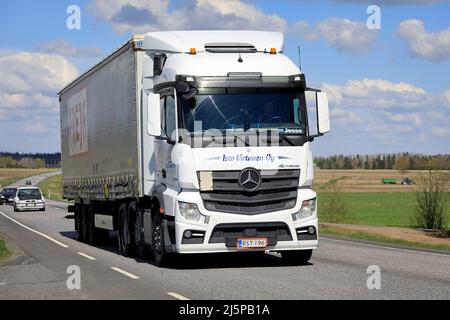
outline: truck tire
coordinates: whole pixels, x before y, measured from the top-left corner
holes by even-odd
[[[134,251],[133,244],[131,241],[132,237],[131,237],[129,221],[128,214],[128,203],[122,203],[119,208],[119,234],[118,238],[119,242],[119,251],[123,253],[124,256],[129,257],[133,255]]]
[[[292,250],[290,251],[282,251],[281,254],[283,259],[290,264],[297,264],[302,265],[307,264],[310,259],[312,255],[312,250]]]
[[[161,215],[158,211],[153,218],[153,223],[152,246],[152,250],[154,262],[156,266],[161,267],[169,267],[175,263],[175,259],[174,254],[170,254],[166,252],[165,247],[165,238]]]
[[[131,230],[133,231],[134,249],[136,254],[139,259],[145,260],[150,258],[150,246],[146,245],[143,238],[144,236],[142,233],[142,223],[141,217],[139,213],[142,213],[139,208],[136,202],[131,202],[129,208],[129,216],[131,220],[130,225],[131,223]]]
[[[82,242],[86,243],[88,238],[88,222],[86,209],[86,205],[80,205],[80,227],[79,238]]]

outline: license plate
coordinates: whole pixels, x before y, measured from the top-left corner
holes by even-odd
[[[27,204],[26,206],[33,207],[31,206],[35,206],[35,204]]]
[[[240,238],[242,239],[237,239],[237,249],[250,249],[257,248],[262,249],[266,248],[268,243],[268,239],[266,238]]]

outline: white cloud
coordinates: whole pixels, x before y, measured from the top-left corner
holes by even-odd
[[[18,52],[12,54],[0,57],[0,93],[5,92],[9,94],[18,93],[27,93],[25,94],[44,92],[54,94],[78,74],[76,67],[63,57],[55,54],[32,53],[28,52]]]
[[[363,54],[371,51],[378,37],[378,31],[368,29],[365,22],[354,21],[343,18],[332,17],[325,20],[312,27],[306,21],[298,21],[289,28],[289,35],[298,36],[306,40],[312,41],[322,39],[331,47],[335,49],[339,52],[346,52],[354,54]]]
[[[417,148],[417,141],[436,143],[437,138],[442,143],[450,138],[450,129],[448,129],[448,119],[450,119],[450,108],[445,108],[447,102],[450,105],[450,89],[442,92],[428,92],[414,84],[402,82],[393,82],[382,79],[370,79],[366,78],[359,80],[350,80],[341,85],[337,84],[323,83],[319,87],[328,94],[332,124],[332,134],[336,134],[349,139],[358,144],[376,144],[381,149],[390,145],[394,151],[405,150],[409,148]]]
[[[433,127],[431,128],[431,132],[434,136],[443,137],[449,137],[450,135],[450,130],[448,128],[438,127]]]
[[[59,55],[27,52],[13,52],[0,57],[0,118],[4,121],[14,121],[27,119],[40,116],[48,121],[58,121],[54,118],[58,115],[58,103],[57,92],[78,75],[77,68],[65,58]],[[42,128],[46,124],[42,122],[38,131],[43,132]]]
[[[331,119],[336,121],[344,125],[359,125],[367,123],[367,120],[360,115],[354,112],[347,110],[343,108],[331,108],[330,112],[331,118]]]
[[[365,78],[361,80],[349,80],[343,85],[339,85],[324,83],[322,85],[323,90],[328,93],[330,102],[339,105],[345,105],[346,107],[369,108],[379,108],[383,109],[396,108],[404,108],[409,109],[422,107],[425,101],[429,98],[425,90],[414,85],[402,82],[398,83],[394,83],[383,79],[371,79]]]
[[[44,53],[56,54],[68,57],[80,58],[84,58],[97,57],[101,55],[101,51],[99,48],[91,47],[82,48],[78,48],[74,46],[70,43],[62,39],[58,39],[56,40],[41,44],[37,48],[37,50]]]
[[[410,19],[401,22],[397,29],[397,35],[407,41],[409,53],[413,57],[425,59],[436,63],[450,58],[450,27],[446,29],[436,32],[430,32],[426,31],[423,20]]]
[[[342,18],[338,18],[332,17],[318,24],[317,27],[319,33],[331,47],[336,49],[339,52],[362,53],[366,53],[370,51],[378,36],[378,31],[368,29],[365,23]]]
[[[41,121],[32,121],[34,122],[30,122],[24,127],[25,132],[33,134],[43,134],[48,132],[48,129],[45,124]]]
[[[195,29],[250,29],[283,31],[287,29],[287,21],[275,14],[267,14],[261,9],[251,3],[244,2],[240,0],[189,0],[170,12],[168,0],[93,0],[89,7],[98,19],[110,22],[116,32],[121,33],[128,31],[141,33],[158,30]]]
[[[386,119],[394,123],[404,124],[402,123],[404,123],[416,126],[416,127],[422,125],[423,122],[421,117],[416,113],[406,113],[404,114],[400,113],[396,113],[386,112],[384,115]]]

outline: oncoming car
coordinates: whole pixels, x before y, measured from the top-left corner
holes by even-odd
[[[45,200],[39,188],[35,187],[23,187],[18,189],[14,199],[14,212],[25,210],[34,210],[45,211]]]
[[[17,188],[4,188],[0,193],[0,204],[11,203],[15,202],[14,201],[14,198],[17,191]]]

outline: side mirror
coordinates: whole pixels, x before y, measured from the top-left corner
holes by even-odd
[[[318,134],[322,134],[326,133],[330,131],[330,122],[329,113],[328,98],[326,93],[324,92],[316,92],[316,104],[317,116],[317,120]]]
[[[153,93],[147,93],[147,133],[152,136],[158,137],[161,136],[161,126],[160,103],[160,95]]]
[[[167,58],[165,54],[158,54],[154,56],[153,61],[153,76],[157,76],[162,74],[163,69],[166,58]]]

